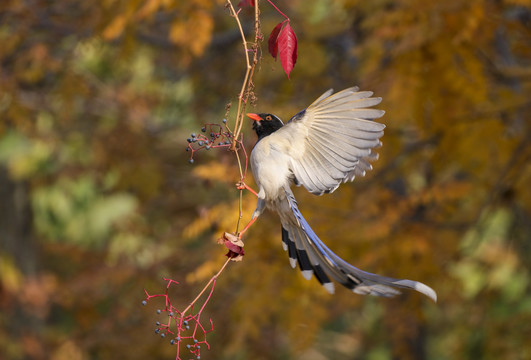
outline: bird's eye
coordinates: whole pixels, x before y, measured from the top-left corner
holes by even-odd
[[[272,120],[272,117],[269,115],[268,114],[265,118],[265,120],[270,121]]]

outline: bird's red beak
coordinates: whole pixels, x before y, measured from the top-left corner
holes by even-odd
[[[252,113],[247,113],[246,116],[255,121],[261,121],[262,119],[258,114]]]

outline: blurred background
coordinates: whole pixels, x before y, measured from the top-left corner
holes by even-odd
[[[425,282],[439,293],[437,305],[419,293],[407,292],[394,299],[363,297],[341,288],[331,297],[314,281],[305,281],[298,270],[291,270],[280,240],[280,226],[276,215],[266,213],[247,234],[244,262],[230,264],[219,280],[203,315],[215,323],[208,340],[213,349],[201,353],[203,359],[531,359],[531,190],[530,144],[531,82],[531,2],[527,0],[340,0],[275,1],[288,16],[298,37],[299,59],[289,81],[280,66],[267,53],[267,41],[261,42],[262,58],[255,76],[256,102],[247,111],[272,112],[286,120],[331,87],[338,90],[355,85],[383,97],[386,131],[374,171],[328,196],[316,197],[296,188],[300,208],[321,238],[344,259],[366,271]],[[143,308],[144,291],[164,293],[166,276],[182,283],[170,290],[173,304],[182,309],[191,301],[224,261],[226,249],[214,243],[223,231],[234,231],[238,217],[237,165],[234,156],[226,150],[201,151],[190,166],[185,140],[205,123],[220,123],[225,116],[232,127],[245,68],[240,34],[223,1],[119,0],[12,0],[0,2],[0,359],[174,359],[175,348],[155,334],[156,309],[164,305],[154,300]],[[282,18],[266,1],[259,2],[264,39]],[[253,9],[246,7],[240,15],[248,40],[252,40]],[[252,195],[244,194],[244,221],[248,220],[256,203]],[[255,138],[245,123],[244,142],[251,148]]]

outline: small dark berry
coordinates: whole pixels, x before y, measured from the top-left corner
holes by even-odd
[[[188,146],[185,150],[185,151],[189,151],[190,149]]]
[[[143,306],[146,306],[147,305],[147,301],[145,300],[143,300],[142,303]]]
[[[160,333],[160,329],[158,328],[156,329],[155,330],[156,335],[157,334]]]
[[[194,339],[194,343],[198,343],[198,340],[196,339]]]
[[[219,142],[218,145],[220,145],[220,146],[224,144],[221,142]]]
[[[208,145],[204,148],[206,148],[206,150],[210,150],[211,147]]]
[[[158,308],[156,312],[158,313],[156,314],[161,314],[161,310],[159,309]]]
[[[225,119],[223,119],[222,122],[225,123],[228,121]]]
[[[173,338],[171,341],[170,339],[170,344],[173,345],[175,344],[175,340]]]
[[[196,136],[195,132],[194,134],[193,132],[191,135],[192,138],[195,138]]]
[[[204,127],[202,127],[201,130],[202,132],[206,132],[206,128]]]
[[[180,341],[181,339],[182,338],[178,337],[177,336],[176,341]]]
[[[162,333],[160,334],[161,338],[163,338],[167,335],[164,333]]]
[[[158,326],[160,326],[160,322],[157,321],[156,324]]]
[[[185,326],[188,325],[188,321],[184,320],[186,321],[183,321],[183,323]]]
[[[198,360],[200,360],[200,356],[199,355],[195,358]]]
[[[215,137],[215,135],[212,131],[210,134],[211,137]]]
[[[173,317],[174,313],[172,312],[170,312],[169,315],[171,317]]]
[[[199,349],[202,347],[199,345],[197,345],[196,348]]]
[[[192,160],[191,158],[189,161],[190,164],[193,164],[194,162],[193,158]]]
[[[192,143],[192,139],[191,138],[187,138],[187,142],[190,143]]]
[[[188,330],[189,328],[189,326],[184,327]]]
[[[192,138],[192,142],[196,142],[197,140],[197,138]]]
[[[226,139],[225,144],[230,144],[231,142],[227,140]]]
[[[186,345],[186,346],[189,350],[191,347],[190,345]]]
[[[203,144],[203,141],[199,141],[198,144],[200,146],[204,145]]]

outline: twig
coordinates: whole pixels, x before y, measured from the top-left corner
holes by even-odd
[[[210,138],[206,135],[192,133],[188,141],[187,151],[191,151],[190,163],[194,163],[193,156],[196,151],[204,148],[208,150],[212,148],[227,147],[235,153],[240,175],[240,182],[244,183],[248,168],[248,156],[244,146],[241,131],[243,123],[245,108],[252,94],[252,80],[258,60],[259,41],[262,37],[260,30],[258,0],[255,0],[255,40],[250,50],[248,47],[242,25],[239,19],[239,14],[234,7],[231,0],[227,0],[227,6],[230,10],[231,15],[236,21],[242,39],[246,64],[246,70],[239,97],[234,132],[229,128],[226,119],[222,120],[224,125],[206,124],[200,131],[205,132],[210,131]],[[231,260],[235,260],[238,257],[230,256],[232,249],[229,248],[228,258],[219,270],[208,282],[199,293],[182,312],[173,306],[168,295],[169,287],[173,284],[178,284],[178,282],[170,279],[163,279],[167,282],[166,293],[151,295],[145,290],[146,298],[143,302],[143,306],[152,298],[165,297],[165,310],[157,310],[158,315],[164,312],[168,312],[168,322],[164,324],[157,323],[155,333],[164,338],[167,334],[175,336],[169,342],[176,345],[176,360],[180,360],[181,341],[192,341],[195,343],[186,345],[188,351],[199,359],[202,343],[210,350],[210,346],[206,338],[207,334],[213,330],[213,324],[210,318],[210,330],[205,329],[201,322],[201,315],[212,296],[217,280]],[[239,215],[235,233],[238,234],[240,223],[243,216],[243,191],[247,186],[240,189],[239,204]],[[194,307],[208,290],[210,289],[198,312],[194,313]],[[191,336],[182,334],[190,328],[190,321],[195,323]],[[204,340],[198,340],[196,335],[199,329],[204,334]],[[243,153],[246,163],[243,167],[239,150]],[[252,63],[248,52],[253,52]],[[174,331],[173,327],[172,322],[176,323]],[[237,254],[244,255],[243,250]],[[230,104],[226,108],[228,114]],[[216,126],[220,128],[212,129]]]
[[[271,0],[267,0],[277,11],[278,12],[288,21],[290,20],[288,16],[287,16],[281,11],[280,10]]]
[[[188,306],[188,307],[184,309],[181,313],[183,315],[194,306],[194,305],[213,282],[215,282],[224,270],[225,268],[228,264],[231,259],[230,256],[225,262],[221,268],[210,280],[205,286],[203,289],[197,296]],[[206,302],[205,303],[209,300],[212,293],[213,292],[211,292]],[[205,306],[203,305],[202,309]]]
[[[248,157],[242,141],[238,141],[243,125],[245,109],[252,91],[252,80],[258,59],[258,46],[261,35],[259,17],[259,0],[255,0],[255,22],[254,30],[255,34],[253,46],[249,49],[245,35],[239,17],[239,12],[236,12],[231,0],[227,0],[228,7],[239,28],[242,40],[246,65],[246,70],[240,93],[238,99],[238,106],[231,148],[230,149],[235,152],[240,174],[240,181],[243,182],[247,174],[248,162]],[[235,233],[238,233],[241,220],[243,216],[243,189],[240,189],[239,210],[239,215],[236,227]],[[243,168],[239,152],[241,148],[245,157],[245,166]],[[253,52],[253,58],[251,63],[249,52]],[[236,146],[239,143],[241,147]]]
[[[243,125],[244,111],[248,101],[255,67],[258,61],[258,43],[261,37],[259,17],[259,1],[255,0],[255,36],[252,48],[249,50],[246,39],[239,17],[239,13],[236,12],[231,0],[226,0],[231,12],[231,15],[237,23],[242,38],[242,42],[244,49],[244,54],[247,66],[238,101],[238,108],[236,116],[235,129],[234,138],[232,143],[231,150],[236,152],[236,143],[235,139],[238,139]],[[253,60],[251,63],[249,53],[250,51],[253,52]]]

